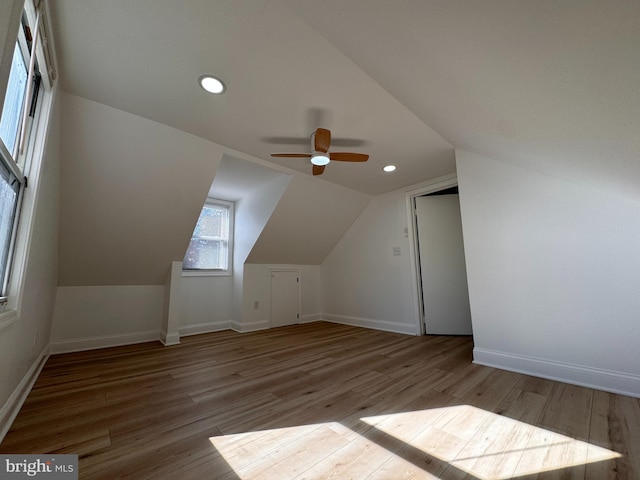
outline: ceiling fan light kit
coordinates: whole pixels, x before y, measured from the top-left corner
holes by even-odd
[[[314,165],[323,166],[329,164],[330,160],[330,159],[326,154],[322,153],[313,153],[311,159],[311,163]]]
[[[331,133],[328,129],[318,128],[311,134],[311,153],[274,153],[270,156],[277,157],[300,158],[310,158],[312,165],[312,171],[313,175],[321,175],[324,171],[324,167],[332,161],[361,162],[367,161],[369,157],[367,154],[348,152],[336,152],[330,153],[329,150],[331,139]]]

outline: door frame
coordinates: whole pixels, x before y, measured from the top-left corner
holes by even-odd
[[[300,323],[302,301],[301,290],[302,282],[301,269],[297,268],[277,267],[271,267],[268,269],[269,275],[269,328],[273,328],[272,323],[273,295],[272,283],[273,273],[282,272],[293,272],[297,274],[298,282],[297,295],[298,323]]]
[[[422,282],[420,272],[419,250],[418,246],[417,229],[417,222],[415,210],[415,198],[447,189],[458,185],[457,175],[453,173],[424,182],[405,191],[405,199],[407,218],[407,233],[412,270],[411,280],[412,286],[413,311],[416,329],[416,335],[425,335],[424,308],[422,294]]]

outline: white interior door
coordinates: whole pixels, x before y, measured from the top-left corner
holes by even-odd
[[[273,327],[296,324],[299,320],[299,304],[300,294],[299,272],[295,271],[271,271],[271,305],[270,326]]]
[[[415,197],[416,217],[422,286],[425,329],[426,334],[459,335],[471,335],[472,331],[462,233],[459,199],[458,194],[446,195]]]

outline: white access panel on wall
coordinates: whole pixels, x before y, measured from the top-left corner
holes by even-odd
[[[300,272],[295,270],[271,270],[271,303],[270,328],[295,324],[299,322],[300,300]]]
[[[424,312],[425,332],[429,334],[452,335],[472,335],[472,330],[462,232],[459,197],[455,195],[423,196],[415,198],[417,230]]]

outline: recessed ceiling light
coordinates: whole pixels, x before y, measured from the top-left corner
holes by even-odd
[[[202,88],[206,91],[213,94],[219,94],[223,93],[226,89],[225,84],[219,79],[213,76],[209,75],[204,75],[199,78],[199,82]]]
[[[388,165],[384,167],[383,166],[383,171],[388,173],[396,170],[396,166],[394,165]]]

